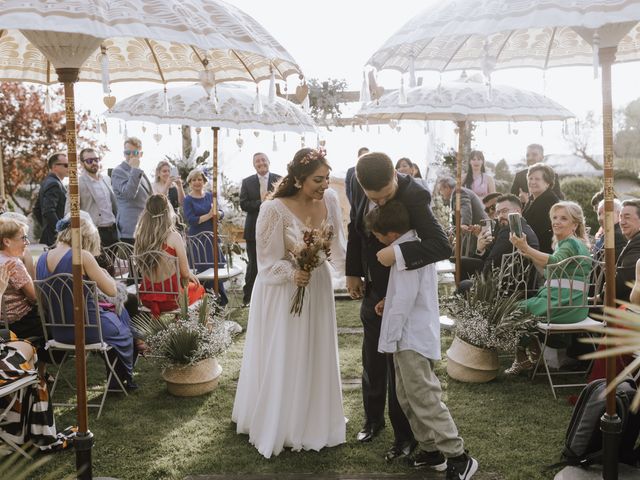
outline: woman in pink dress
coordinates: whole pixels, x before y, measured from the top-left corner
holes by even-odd
[[[463,186],[470,189],[482,199],[488,194],[496,192],[495,182],[493,177],[486,173],[484,154],[480,151],[472,151],[470,154]]]

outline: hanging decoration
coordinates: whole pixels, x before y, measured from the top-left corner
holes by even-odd
[[[242,132],[238,131],[238,136],[236,139],[236,143],[239,149],[240,152],[244,143],[244,139],[242,138],[241,133]]]
[[[407,97],[404,84],[404,78],[401,77],[400,89],[399,91],[398,104],[401,105],[407,105]]]
[[[269,105],[275,105],[276,95],[275,71],[272,64],[270,67],[270,81],[269,86],[268,97]]]
[[[304,148],[305,146],[305,136],[303,135],[301,135],[300,139],[301,143],[301,147],[299,148]]]
[[[202,130],[201,127],[196,127],[195,129],[197,137],[196,142],[196,147],[199,148],[201,147],[201,141],[200,134]]]
[[[45,96],[44,109],[46,114],[49,115],[51,114],[51,99],[49,89],[49,85],[46,86]]]
[[[367,76],[366,72],[363,72],[362,77],[362,85],[361,87],[359,100],[362,105],[363,105],[370,102],[371,98],[368,84],[367,80]]]
[[[107,96],[111,94],[109,74],[109,64],[107,52],[107,49],[105,45],[100,45],[101,55],[101,80],[103,89],[103,93]]]
[[[100,122],[100,129],[104,135],[107,135],[108,133],[108,128],[106,120],[102,120],[104,121]]]
[[[594,79],[599,79],[599,53],[600,39],[599,32],[595,31],[592,38],[593,67]]]
[[[156,128],[156,132],[153,136],[153,138],[157,144],[159,144],[162,138],[162,134],[159,133],[159,127]],[[126,129],[126,124],[125,126],[125,131]]]
[[[257,138],[259,137],[260,133],[260,131],[256,130],[254,131],[253,132],[254,136]]]
[[[253,107],[253,113],[257,115],[261,115],[264,111],[260,94],[259,93],[259,87],[256,83],[256,96],[254,100]]]
[[[276,134],[274,132],[273,136],[272,147],[272,151],[276,152],[278,149],[276,138]]]
[[[125,140],[129,138],[128,130],[127,125],[127,124],[125,121],[124,126],[123,136]]]
[[[167,113],[170,111],[168,99],[167,88],[165,84],[164,89],[164,96],[163,98],[164,112]]]
[[[147,127],[143,124],[141,128],[142,132],[145,133],[146,133]]]

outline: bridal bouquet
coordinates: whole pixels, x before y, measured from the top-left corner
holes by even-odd
[[[318,228],[311,228],[302,231],[302,237],[301,242],[294,247],[290,253],[297,268],[306,272],[310,272],[320,265],[322,261],[330,258],[330,246],[333,235],[333,228],[325,222]],[[302,311],[306,287],[298,287],[291,301],[290,309],[290,313],[299,316]]]

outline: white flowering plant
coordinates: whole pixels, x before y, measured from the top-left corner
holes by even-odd
[[[536,320],[533,315],[520,308],[521,292],[509,292],[501,288],[497,269],[474,277],[471,289],[463,294],[456,294],[445,298],[441,305],[455,320],[454,330],[457,337],[466,342],[479,348],[515,351],[522,336],[533,330],[536,324]]]
[[[144,339],[149,348],[150,354],[162,358],[164,366],[192,365],[204,359],[217,357],[224,353],[232,343],[231,335],[224,323],[225,316],[223,308],[219,307],[211,295],[205,295],[196,308],[189,308],[186,301],[181,298],[180,313],[177,318],[173,315],[162,315],[158,317],[154,317],[147,314],[141,314],[132,318],[132,324],[137,334]]]

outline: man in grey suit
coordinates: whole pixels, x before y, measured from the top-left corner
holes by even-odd
[[[96,226],[100,236],[102,248],[107,247],[119,241],[119,237],[116,220],[117,214],[117,205],[115,196],[108,179],[99,172],[100,166],[100,159],[94,149],[86,148],[80,151],[79,157],[83,170],[78,179],[80,203],[80,208],[88,213]],[[69,212],[69,202],[67,198],[65,212]]]
[[[117,223],[121,240],[133,245],[135,228],[139,217],[145,207],[147,199],[152,193],[151,182],[140,167],[140,160],[143,154],[141,140],[135,137],[129,137],[124,144],[124,153],[125,159],[121,164],[114,168],[111,177],[111,183],[117,205]]]
[[[484,209],[484,205],[478,196],[472,190],[462,187],[461,190],[460,224],[466,226],[475,225],[479,225],[481,220],[489,218]],[[439,178],[437,185],[437,190],[443,198],[445,203],[450,203],[453,212],[455,209],[455,202],[456,180],[451,177],[446,176]]]

